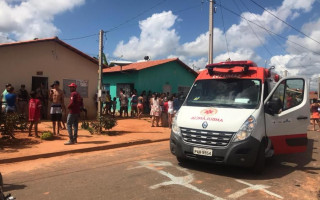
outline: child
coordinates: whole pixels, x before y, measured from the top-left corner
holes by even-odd
[[[320,118],[318,110],[319,105],[317,101],[317,99],[313,99],[313,104],[312,102],[310,110],[311,114],[311,120],[313,123],[313,131],[316,131],[315,126],[316,126],[316,122],[320,128],[319,118]],[[319,131],[318,129],[317,131]]]
[[[35,124],[35,137],[39,137],[38,132],[38,123],[40,119],[40,111],[42,106],[40,100],[36,98],[36,92],[34,91],[33,90],[30,94],[31,98],[29,102],[29,119],[30,123],[29,130],[29,136],[32,136],[31,132],[33,124],[34,126]]]
[[[116,107],[117,101],[116,102],[116,97],[114,97],[112,102],[112,106],[113,110],[112,115],[115,116]]]

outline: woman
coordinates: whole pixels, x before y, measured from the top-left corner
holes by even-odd
[[[140,119],[143,112],[144,106],[143,107],[144,102],[143,93],[138,97],[138,103],[137,107],[138,111],[138,119]]]
[[[151,127],[154,127],[154,120],[156,123],[157,128],[159,125],[159,119],[161,111],[160,107],[159,96],[157,93],[154,96],[154,98],[151,98],[150,101],[152,103],[151,107],[151,111],[150,114],[152,117],[151,123]]]
[[[316,121],[317,123],[320,128],[319,121],[319,117],[320,119],[318,109],[319,105],[317,101],[317,99],[313,99],[313,104],[312,102],[310,110],[311,114],[311,120],[313,123],[313,131],[317,130],[315,128],[316,123],[315,125]]]
[[[171,95],[168,100],[168,124],[170,129],[172,126],[172,122],[174,115],[173,100],[173,96]]]

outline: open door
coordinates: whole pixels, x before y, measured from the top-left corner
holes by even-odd
[[[272,142],[274,150],[274,154],[281,154],[303,152],[306,150],[307,142],[307,128],[309,124],[310,111],[309,98],[309,87],[306,80],[304,78],[296,77],[286,78],[279,81],[279,82],[269,95],[265,101],[265,111],[266,129],[266,133]]]

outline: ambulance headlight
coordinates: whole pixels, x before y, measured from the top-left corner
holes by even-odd
[[[181,131],[177,123],[178,112],[177,112],[174,117],[172,123],[172,132],[175,133],[175,134],[180,136],[181,135]]]
[[[254,117],[252,116],[250,116],[244,123],[234,137],[233,142],[241,141],[244,140],[250,136],[254,130],[256,125],[256,121]]]

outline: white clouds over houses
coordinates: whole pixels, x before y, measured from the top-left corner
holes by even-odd
[[[139,37],[133,36],[127,42],[121,41],[114,52],[114,56],[119,57],[123,56],[125,59],[138,60],[148,54],[153,59],[161,58],[175,55],[191,66],[203,68],[205,65],[208,52],[208,32],[202,33],[192,41],[180,44],[180,38],[179,33],[174,29],[179,17],[170,11],[153,14],[153,15],[145,20],[139,22],[141,33]],[[218,28],[214,28],[214,45],[215,61],[223,61],[230,57],[233,60],[238,60],[251,59],[257,62],[263,62],[265,58],[263,58],[255,53],[255,49],[267,43],[270,36],[268,32],[260,27],[263,27],[277,34],[281,34],[285,30],[290,28],[266,11],[264,11],[260,14],[256,14],[247,12],[242,13],[238,24],[233,24],[230,28],[226,30],[226,35],[228,42],[230,53],[227,52],[225,37],[224,32]],[[298,1],[294,0],[284,0],[279,8],[268,8],[269,11],[283,20],[292,20],[299,17],[302,13],[310,11],[315,0]],[[305,25],[302,31],[304,31],[314,38],[320,38],[320,32],[318,32],[316,27],[319,26],[320,22],[316,22]],[[296,41],[301,40],[301,43],[308,43],[305,38],[300,38],[294,35],[289,37]],[[318,51],[317,47],[314,43],[310,41],[309,48]],[[282,55],[273,57],[271,62],[273,62],[281,57]],[[294,53],[293,48],[288,44],[288,51]],[[254,25],[250,21],[255,23]],[[314,32],[309,30],[315,30]]]
[[[18,40],[27,40],[32,39],[36,37],[51,37],[59,33],[59,29],[53,24],[54,16],[58,14],[72,9],[76,6],[84,4],[85,0],[28,0],[0,0],[0,42],[9,42],[13,40],[8,39],[9,37]]]
[[[179,41],[180,37],[173,28],[173,26],[178,18],[175,14],[174,16],[171,11],[167,11],[169,12],[165,12],[154,14],[145,20],[139,22],[139,26],[141,30],[141,33],[139,38],[135,36],[131,37],[127,43],[123,41],[119,42],[114,52],[115,56],[119,57],[123,56],[125,59],[134,60],[139,60],[148,55],[153,59],[157,57],[163,57],[168,55],[176,50],[179,45]]]

